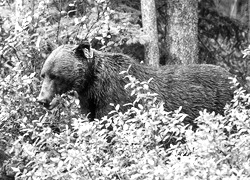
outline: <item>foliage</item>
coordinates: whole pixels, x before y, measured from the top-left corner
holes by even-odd
[[[212,9],[209,3],[205,5],[200,5],[199,14],[199,30],[200,52],[200,62],[205,62],[219,65],[224,67],[230,70],[230,72],[236,75],[243,80],[248,76],[249,72],[248,58],[242,58],[243,55],[242,52],[248,45],[248,30],[247,25],[240,22],[234,19],[224,16],[213,7]]]
[[[21,179],[27,179],[31,177],[35,179],[115,179],[145,178],[149,178],[153,177],[155,173],[162,176],[160,172],[155,171],[159,167],[163,168],[166,160],[167,155],[161,142],[166,139],[173,138],[173,131],[180,136],[184,133],[185,126],[181,123],[185,116],[176,112],[173,116],[163,110],[163,103],[156,103],[156,95],[148,92],[148,82],[141,83],[130,77],[133,81],[128,86],[132,87],[137,98],[136,102],[142,100],[146,102],[145,106],[136,103],[130,104],[131,108],[125,113],[119,112],[119,105],[116,105],[113,112],[111,117],[105,117],[100,121],[88,122],[86,118],[81,117],[73,118],[72,129],[65,125],[64,129],[58,134],[53,132],[50,127],[44,128],[42,123],[34,122],[31,124],[22,126],[21,130],[24,134],[17,139],[13,147],[16,155],[12,158],[14,164],[19,161],[18,166],[12,169],[17,172],[17,176]],[[159,160],[158,156],[163,158]]]
[[[0,171],[11,175],[16,175],[18,179],[145,179],[248,179],[250,175],[249,168],[249,107],[250,97],[241,89],[236,89],[233,101],[225,108],[225,116],[216,115],[203,111],[196,121],[199,127],[196,131],[192,131],[188,126],[182,123],[185,116],[180,109],[175,112],[165,112],[162,103],[157,101],[157,95],[148,92],[148,82],[139,82],[132,77],[126,76],[132,82],[125,87],[131,89],[132,94],[137,96],[136,101],[126,105],[130,107],[126,113],[119,112],[120,105],[114,105],[114,110],[106,117],[99,121],[89,122],[86,117],[78,113],[79,101],[70,93],[62,98],[60,105],[51,112],[47,112],[35,102],[40,88],[39,72],[43,62],[55,44],[70,43],[75,43],[87,37],[91,39],[94,47],[109,51],[117,50],[123,52],[126,47],[132,44],[143,44],[145,39],[140,29],[139,7],[137,1],[118,1],[109,3],[108,1],[75,2],[76,14],[71,17],[72,10],[67,10],[67,6],[73,2],[67,1],[62,5],[55,1],[47,3],[42,2],[35,5],[33,15],[25,5],[20,11],[17,25],[12,17],[3,17],[0,23],[0,95],[0,149],[12,156]],[[217,60],[230,59],[232,54],[224,56],[218,42],[224,40],[223,42],[231,50],[235,47],[241,51],[246,42],[242,32],[244,28],[210,9],[209,11],[200,11],[202,20],[200,32],[202,41],[215,56]],[[164,39],[164,20],[164,7],[163,1],[159,1],[158,9],[160,22],[159,29],[159,38]],[[213,31],[216,36],[211,37],[206,31]],[[230,63],[238,63],[233,57]],[[143,53],[133,48],[135,52]],[[120,2],[123,6],[116,6]],[[14,6],[9,5],[12,11]],[[126,51],[131,53],[130,48]]]
[[[50,127],[46,127],[38,121],[27,124],[22,123],[21,128],[22,135],[19,135],[12,148],[15,153],[13,157],[6,168],[11,169],[16,172],[17,179],[26,179],[30,178],[37,179],[231,179],[246,179],[250,177],[249,166],[249,111],[247,108],[250,102],[250,95],[245,93],[242,89],[236,89],[234,98],[231,103],[226,106],[225,112],[225,116],[211,114],[204,111],[196,120],[199,127],[196,131],[192,131],[189,127],[183,124],[182,122],[186,115],[181,114],[179,110],[173,113],[164,111],[162,103],[157,101],[157,95],[153,94],[148,91],[148,82],[139,82],[134,78],[128,75],[130,82],[125,88],[131,88],[132,94],[137,96],[135,102],[125,105],[130,107],[127,111],[123,113],[119,111],[120,105],[114,105],[114,109],[108,117],[104,117],[101,121],[88,122],[87,117],[77,116],[73,119],[71,126],[67,125],[61,126],[61,133],[55,133]],[[236,87],[237,85],[235,79],[233,79]]]
[[[178,159],[174,159],[170,172],[175,172],[173,177],[178,179],[184,177],[188,179],[194,177],[198,179],[248,179],[250,175],[249,168],[249,125],[249,113],[248,106],[250,101],[249,96],[241,87],[235,91],[234,98],[231,103],[226,106],[225,111],[225,117],[222,116],[211,114],[204,112],[196,120],[199,127],[196,132],[189,131],[186,137],[186,145],[190,152],[189,156],[183,156]],[[235,87],[238,85],[235,79],[233,79]]]

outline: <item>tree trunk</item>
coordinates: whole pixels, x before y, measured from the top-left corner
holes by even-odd
[[[248,44],[250,41],[250,0],[248,0]]]
[[[168,24],[167,25],[167,35],[166,37],[167,49],[171,59],[175,59],[175,64],[190,64],[198,62],[198,1],[196,0],[186,1],[188,0],[168,0],[167,19]]]
[[[232,18],[236,19],[237,17],[237,12],[238,4],[238,0],[234,0],[233,4],[231,6],[230,18]]]
[[[16,36],[18,32],[22,30],[19,24],[19,20],[21,15],[21,12],[23,4],[22,0],[16,0],[15,5],[15,30],[14,32]]]
[[[159,55],[158,38],[157,25],[156,18],[156,14],[155,1],[153,0],[141,0],[141,7],[142,19],[143,29],[147,37],[148,41],[146,42],[144,46],[145,48],[145,63],[150,65],[153,66],[158,67],[159,65]]]
[[[32,15],[31,13],[32,20],[32,24],[34,24],[34,19],[35,5],[35,0],[31,0],[31,11]]]

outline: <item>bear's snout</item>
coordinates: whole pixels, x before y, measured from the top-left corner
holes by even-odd
[[[44,98],[39,95],[37,98],[37,102],[38,102],[46,108],[49,109],[50,105],[50,101],[49,100]]]
[[[37,98],[37,102],[38,102],[46,108],[46,109],[51,110],[59,104],[61,97],[59,96],[55,96],[51,97],[53,96],[49,97],[43,96],[44,93],[40,93],[38,97]]]

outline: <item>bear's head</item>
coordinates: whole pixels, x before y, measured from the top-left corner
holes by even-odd
[[[78,90],[77,88],[83,84],[86,79],[84,75],[88,69],[89,64],[89,60],[93,58],[93,52],[90,47],[89,43],[84,42],[77,46],[73,45],[64,45],[60,46],[54,50],[52,52],[46,60],[41,71],[41,76],[43,79],[43,81],[40,93],[37,99],[40,104],[44,105],[48,109],[53,109],[57,104],[55,98],[56,95],[61,95],[61,94],[71,90]]]

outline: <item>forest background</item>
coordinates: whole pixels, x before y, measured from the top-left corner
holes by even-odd
[[[200,128],[195,133],[182,123],[185,116],[180,111],[170,112],[165,112],[161,103],[149,104],[147,100],[155,96],[147,92],[147,82],[131,81],[130,86],[134,88],[134,93],[146,102],[141,106],[132,108],[129,112],[137,114],[132,120],[129,114],[124,114],[119,111],[119,105],[114,105],[114,110],[111,118],[103,120],[110,122],[116,130],[116,144],[107,144],[107,138],[110,132],[102,128],[102,120],[90,123],[85,116],[79,114],[79,101],[71,95],[66,95],[58,108],[48,112],[35,101],[41,87],[39,75],[42,65],[54,46],[69,43],[77,43],[84,39],[89,39],[94,49],[110,52],[120,52],[132,56],[139,62],[144,61],[144,45],[147,40],[142,28],[140,0],[124,0],[48,1],[10,1],[0,1],[0,95],[0,158],[1,174],[0,179],[17,179],[246,179],[250,177],[249,158],[250,153],[249,118],[249,96],[241,89],[236,89],[234,99],[225,108],[225,116],[217,115],[203,111],[197,119]],[[198,4],[198,63],[216,64],[225,68],[247,85],[249,73],[248,57],[249,33],[249,2],[245,0],[216,0],[212,1],[200,0]],[[159,62],[162,66],[177,63],[167,50],[167,27],[168,6],[165,0],[156,0],[158,40],[160,57]],[[232,78],[232,87],[237,85],[236,80]],[[168,142],[163,147],[161,142]]]

